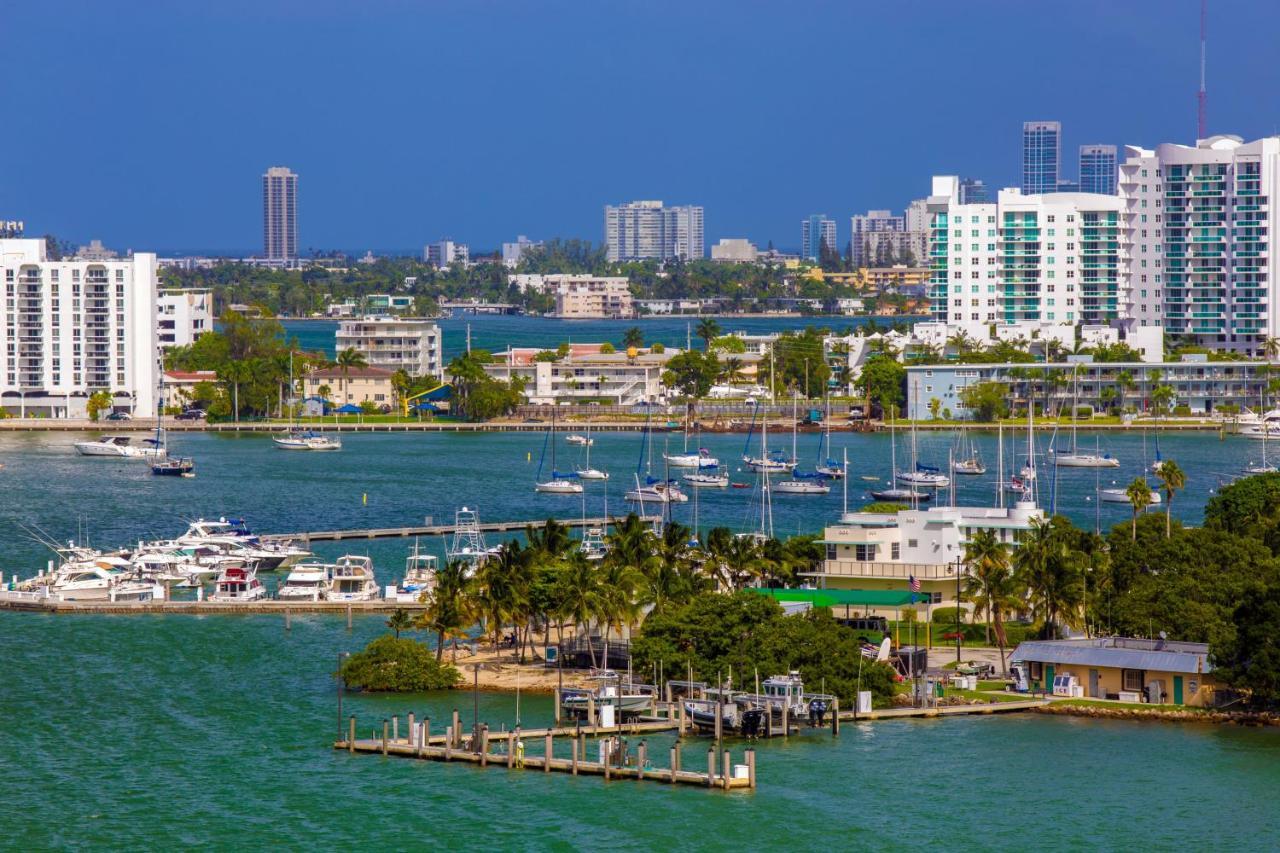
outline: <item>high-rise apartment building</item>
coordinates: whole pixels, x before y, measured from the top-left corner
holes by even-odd
[[[1058,182],[1060,175],[1061,149],[1061,123],[1056,121],[1030,121],[1023,124],[1022,145],[1022,191],[1024,195],[1052,193],[1058,191]]]
[[[984,183],[981,179],[971,178],[961,178],[959,184],[959,198],[961,204],[967,204],[984,203],[988,201],[987,191]]]
[[[511,268],[518,266],[525,253],[532,249],[539,248],[544,244],[540,241],[534,241],[523,235],[518,235],[516,242],[503,242],[502,247],[502,258],[504,266]]]
[[[264,256],[269,260],[288,261],[296,258],[298,253],[297,230],[297,175],[287,167],[273,166],[262,176],[263,188],[263,224]]]
[[[826,246],[828,252],[838,253],[836,225],[834,220],[827,218],[825,214],[813,214],[802,220],[802,258],[812,261],[820,261],[822,254],[822,245]]]
[[[392,371],[405,370],[410,376],[419,377],[426,376],[443,377],[442,336],[440,328],[431,321],[388,317],[368,317],[342,321],[334,336],[338,353],[350,347],[363,354],[368,366]]]
[[[1092,193],[1112,195],[1116,194],[1117,162],[1117,149],[1115,145],[1105,145],[1096,144],[1079,146],[1079,178],[1080,191]]]
[[[1078,193],[1023,194],[1017,189],[1000,190],[995,203],[960,204],[958,177],[935,177],[929,204],[931,223],[929,292],[934,320],[956,325],[974,327],[1000,323],[1065,324],[1110,324],[1124,317],[1125,201],[1113,196]]]
[[[10,414],[59,418],[85,418],[89,396],[102,390],[111,395],[113,407],[152,417],[156,412],[158,355],[156,325],[157,295],[156,255],[139,252],[127,258],[97,261],[75,259],[49,260],[44,239],[1,239],[0,244],[0,281],[4,290],[4,309],[0,313],[0,402]]]
[[[1152,150],[1127,145],[1120,170],[1119,193],[1131,242],[1127,264],[1129,316],[1136,326],[1162,326],[1167,334],[1190,337],[1203,346],[1261,355],[1266,339],[1280,335],[1280,293],[1276,285],[1280,262],[1270,248],[1270,238],[1280,226],[1272,197],[1280,180],[1280,137],[1268,137],[1248,143],[1236,136],[1213,136],[1194,145],[1162,144]]]
[[[607,205],[604,210],[604,235],[608,260],[623,261],[653,259],[664,261],[679,258],[687,260],[703,258],[705,253],[703,211],[702,206],[686,206],[664,207],[662,201],[637,201],[618,205]]]

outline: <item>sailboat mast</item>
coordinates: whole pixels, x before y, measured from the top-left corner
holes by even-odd
[[[1002,422],[998,421],[998,439],[997,452],[998,468],[996,485],[997,495],[997,507],[1004,508],[1003,453],[1003,437]]]

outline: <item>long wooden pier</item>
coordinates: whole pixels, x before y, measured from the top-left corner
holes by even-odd
[[[308,531],[293,533],[260,534],[260,539],[267,541],[338,541],[352,539],[371,539],[446,536],[458,531],[458,524],[433,524],[429,525],[362,529]],[[537,528],[545,524],[546,518],[532,520],[518,520],[479,523],[476,527],[482,532],[500,532],[521,531],[530,526]],[[620,520],[618,516],[556,519],[557,524],[573,528],[610,527]],[[641,516],[641,522],[649,524],[659,519],[655,516]]]
[[[335,750],[445,762],[462,761],[481,767],[600,776],[606,780],[627,780],[702,787],[709,790],[755,789],[756,785],[755,749],[748,747],[742,752],[742,763],[734,766],[732,751],[712,745],[707,749],[706,770],[684,769],[679,745],[670,747],[668,767],[653,767],[646,742],[642,740],[632,754],[621,740],[621,736],[674,731],[678,724],[669,720],[645,721],[606,726],[596,725],[493,732],[483,723],[475,731],[463,733],[456,710],[444,734],[431,735],[429,718],[417,723],[410,712],[403,738],[399,732],[399,716],[381,720],[381,732],[373,731],[371,738],[357,738],[355,716],[350,716],[347,737],[334,743]],[[555,738],[570,738],[570,758],[555,756]],[[604,740],[598,744],[599,760],[587,761],[587,737]],[[542,751],[526,755],[526,744],[540,744]]]
[[[1044,699],[1021,700],[961,705],[943,705],[919,708],[914,707],[878,709],[864,712],[846,711],[839,712],[839,720],[844,721],[869,721],[914,718],[925,718],[970,715],[983,715],[1031,710],[1049,704],[1051,700]]]

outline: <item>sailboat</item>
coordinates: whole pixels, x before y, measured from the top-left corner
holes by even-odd
[[[1002,487],[1007,491],[1019,494],[1025,500],[1031,500],[1036,479],[1033,410],[1032,406],[1028,405],[1027,436],[1027,460],[1024,466],[1015,474],[1016,466],[1016,460],[1010,463],[1010,480]],[[1012,451],[1016,457],[1016,448]],[[1003,458],[1001,464],[1003,468]]]
[[[688,418],[686,417],[684,436],[684,448],[682,453],[676,454],[664,454],[664,458],[667,464],[675,468],[711,468],[718,467],[719,460],[711,456],[709,450],[705,448],[698,448],[696,453],[689,453],[689,441]]]
[[[759,403],[756,403],[743,452],[743,461],[751,471],[758,473],[763,472],[787,472],[793,470],[797,464],[794,459],[789,460],[779,451],[770,452],[762,451],[762,455],[756,458],[750,455],[750,443],[755,424],[755,418],[760,408]],[[767,413],[762,419],[762,431],[767,423]]]
[[[642,436],[641,456],[635,476],[635,488],[627,491],[624,496],[625,500],[640,503],[642,511],[645,503],[669,504],[688,502],[688,496],[681,491],[676,483],[668,479],[664,481],[653,478],[651,474],[652,456],[652,433],[650,429],[649,416],[647,416]],[[643,484],[639,476],[642,466],[646,475]],[[648,463],[645,462],[646,445],[648,453]]]
[[[778,482],[774,487],[775,492],[784,494],[807,495],[822,495],[829,494],[831,490],[827,476],[818,469],[818,464],[815,464],[813,472],[802,472],[797,468],[793,470],[791,479]],[[818,456],[818,463],[823,462],[823,451],[825,442],[820,440]],[[795,433],[793,425],[793,456],[796,455]]]
[[[913,416],[911,423],[911,449],[912,469],[904,472],[895,472],[897,481],[913,486],[917,486],[935,489],[945,488],[950,482],[950,478],[946,475],[941,473],[937,467],[926,465],[918,461],[918,442],[916,421]],[[918,386],[916,392],[918,398]]]
[[[593,441],[590,437],[590,426],[588,423],[586,441],[583,446],[586,448],[586,455],[584,467],[579,468],[575,468],[575,473],[580,480],[609,480],[609,472],[591,467],[590,456]]]
[[[1066,453],[1058,453],[1054,447],[1050,446],[1049,453],[1053,455],[1055,466],[1060,467],[1091,468],[1119,467],[1119,460],[1107,454],[1103,454],[1099,452],[1089,453],[1079,452],[1077,440],[1077,424],[1076,413],[1078,402],[1078,378],[1073,388],[1073,401],[1071,421],[1071,442],[1070,451]]]
[[[283,435],[272,435],[272,441],[276,447],[283,450],[322,451],[332,451],[341,450],[341,440],[337,437],[310,430],[301,430],[294,421],[294,416],[291,405],[289,420],[290,424],[288,432]],[[292,396],[294,388],[293,369],[293,354],[291,350],[290,355],[290,395]]]
[[[555,428],[555,412],[553,408],[551,425],[546,435],[534,486],[536,492],[558,494],[580,494],[584,489],[574,473],[562,474],[556,470],[556,448],[554,440]],[[542,480],[542,473],[548,445],[551,449],[551,478],[547,480]]]
[[[166,435],[163,428],[163,412],[164,406],[163,379],[160,386],[159,399],[157,403],[157,417],[155,442],[155,447],[162,452],[151,458],[151,471],[153,475],[162,476],[171,476],[194,477],[194,461],[191,457],[169,456]]]
[[[891,418],[890,423],[891,447],[891,465],[890,488],[870,491],[870,496],[877,501],[908,502],[915,504],[928,501],[930,497],[929,493],[907,488],[902,488],[891,485],[897,472],[896,461],[896,439],[895,420]]]
[[[830,399],[829,391],[826,397],[826,409],[824,427],[819,449],[818,463],[815,469],[817,473],[830,479],[840,480],[845,477],[847,465],[833,459],[829,455],[831,451],[830,430],[831,420]]]
[[[981,457],[978,447],[967,430],[962,430],[958,436],[957,447],[953,455],[951,469],[954,474],[974,476],[986,474],[987,468]]]

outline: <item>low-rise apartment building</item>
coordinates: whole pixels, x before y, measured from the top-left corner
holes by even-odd
[[[627,277],[608,277],[585,274],[577,275],[544,275],[543,286],[545,291],[554,295],[555,301],[554,317],[571,319],[627,318],[635,315]]]
[[[359,319],[342,320],[335,334],[336,350],[354,349],[362,354],[369,366],[391,371],[404,370],[412,376],[443,376],[442,331],[433,321],[387,317],[367,317]]]
[[[213,329],[212,294],[208,289],[176,289],[159,291],[157,298],[156,332],[159,349],[189,345],[205,332]]]
[[[392,381],[393,371],[377,367],[349,368],[332,367],[318,369],[303,377],[303,398],[320,397],[339,407],[348,404],[359,406],[367,401],[380,406],[392,406],[395,402],[395,393]],[[322,387],[329,393],[321,393]]]

